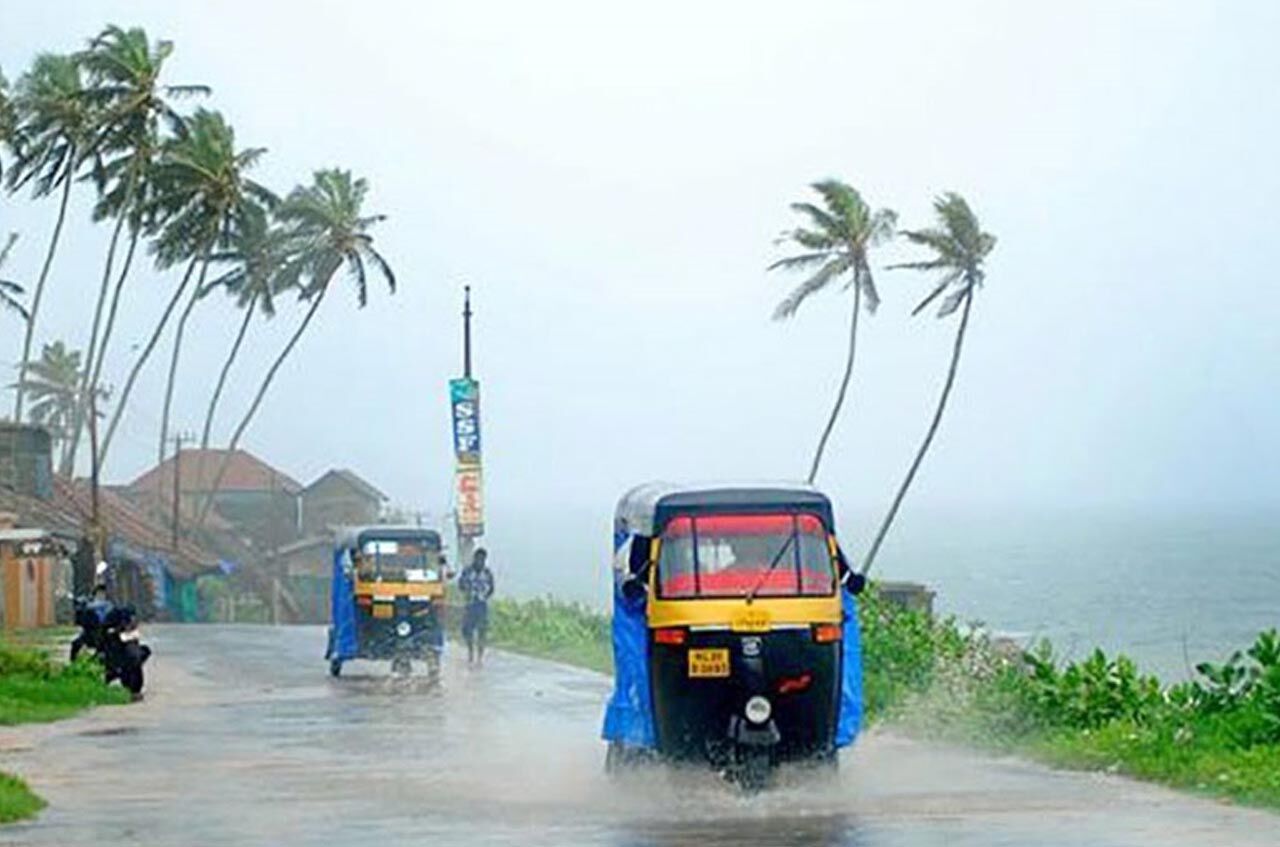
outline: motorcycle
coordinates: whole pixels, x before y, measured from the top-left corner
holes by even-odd
[[[75,621],[81,628],[81,632],[72,643],[70,653],[73,662],[84,649],[90,649],[103,664],[106,684],[118,680],[136,699],[140,699],[144,683],[143,666],[151,654],[151,649],[142,642],[136,611],[132,605],[116,606],[105,600],[88,601],[79,597],[75,602]]]

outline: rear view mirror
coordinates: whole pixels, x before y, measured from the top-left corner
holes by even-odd
[[[647,587],[644,581],[639,578],[633,577],[625,580],[621,587],[622,594],[628,601],[637,602],[645,597],[647,593]]]

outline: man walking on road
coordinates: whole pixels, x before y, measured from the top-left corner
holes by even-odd
[[[482,665],[488,624],[488,601],[494,593],[494,579],[492,571],[487,567],[487,551],[482,547],[475,551],[471,564],[466,567],[460,576],[458,584],[466,602],[462,627],[462,633],[468,647],[468,661],[470,665]]]

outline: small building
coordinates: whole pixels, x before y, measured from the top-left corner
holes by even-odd
[[[381,491],[352,471],[345,469],[332,469],[308,485],[301,493],[300,520],[300,536],[305,539],[329,534],[333,527],[371,524],[377,521],[388,498]]]
[[[213,510],[259,550],[268,551],[294,541],[297,537],[300,483],[245,450],[188,449],[145,472],[128,485],[128,497],[135,502],[172,503],[175,474],[177,473],[180,505],[183,514],[200,514],[207,499],[211,498]]]
[[[17,514],[4,512],[0,514],[0,584],[3,588],[3,601],[0,605],[0,622],[6,630],[51,626],[59,621],[59,599],[69,596],[71,577],[71,554],[76,548],[76,539],[52,530],[37,527],[21,528],[16,527]]]
[[[196,580],[201,574],[218,571],[219,556],[187,538],[179,537],[175,546],[172,529],[110,488],[99,489],[99,516],[106,533],[105,558],[109,566],[108,583],[115,599],[133,604],[144,618],[156,617],[177,621],[193,621],[198,619]],[[69,481],[59,478],[54,481],[55,499],[87,522],[92,516],[92,494],[88,480]]]

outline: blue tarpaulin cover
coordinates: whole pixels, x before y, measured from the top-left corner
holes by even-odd
[[[349,553],[345,550],[339,549],[334,551],[331,610],[331,621],[326,659],[346,660],[356,658],[358,654],[358,643],[356,629],[354,586],[349,572],[350,564]]]
[[[615,676],[615,687],[606,710],[602,736],[605,740],[620,742],[630,747],[651,748],[656,746],[652,703],[648,671],[648,632],[645,599],[630,600],[623,595],[619,584],[615,584],[612,623],[612,630]]]
[[[862,661],[856,599],[849,591],[841,590],[844,620],[843,635],[841,697],[836,733],[836,747],[846,747],[855,740],[860,729],[863,711],[862,684]]]

